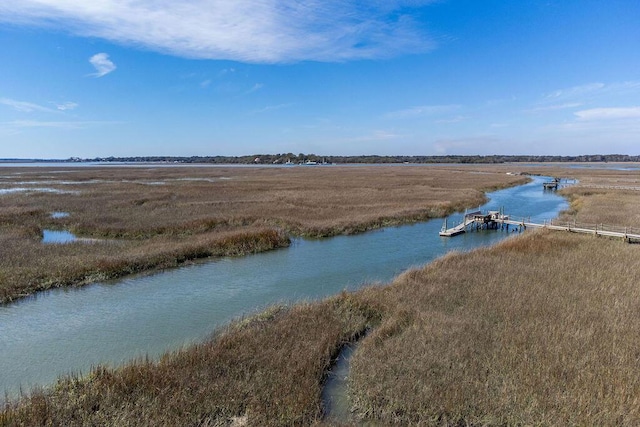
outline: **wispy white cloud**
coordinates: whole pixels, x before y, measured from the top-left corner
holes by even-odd
[[[46,128],[69,129],[77,129],[82,127],[79,122],[57,121],[48,121],[26,120],[20,120],[18,121],[10,121],[5,124],[9,126],[15,128]]]
[[[568,103],[556,104],[536,107],[527,111],[531,112],[535,112],[554,111],[575,108],[582,106],[583,104],[579,102],[570,102]]]
[[[640,107],[619,107],[615,108],[596,108],[579,111],[574,113],[577,118],[584,121],[607,120],[636,119],[640,119]]]
[[[341,142],[370,142],[383,141],[396,140],[407,136],[385,130],[375,130],[367,134],[351,137],[340,139]]]
[[[53,109],[29,102],[15,100],[7,98],[0,98],[0,104],[8,106],[19,112],[24,112],[28,113],[35,112],[56,112]]]
[[[222,77],[229,74],[233,74],[236,73],[236,69],[234,68],[227,68],[220,70],[218,74],[219,77]]]
[[[206,79],[206,80],[200,82],[200,87],[205,88],[209,87],[211,85],[211,81],[210,79]]]
[[[628,81],[624,82],[604,83],[596,82],[557,90],[545,95],[545,99],[553,101],[579,99],[589,98],[594,96],[607,95],[612,95],[640,91],[640,81]]]
[[[574,113],[574,119],[557,124],[551,124],[540,129],[544,134],[551,135],[558,141],[565,137],[574,140],[578,137],[580,142],[589,141],[594,147],[601,146],[603,141],[607,141],[607,148],[620,151],[620,147],[624,146],[637,151],[637,143],[640,132],[640,107],[635,107],[614,107],[585,109]]]
[[[562,112],[564,110],[572,111],[574,118],[583,119],[587,117],[592,117],[596,114],[602,115],[606,113],[598,108],[587,108],[592,106],[605,105],[627,104],[635,101],[640,93],[640,81],[624,81],[622,82],[613,82],[607,83],[595,82],[579,85],[557,90],[543,95],[541,99],[531,108],[522,111],[528,113]],[[614,114],[622,114],[619,111]]]
[[[464,121],[468,119],[468,117],[466,116],[459,115],[451,117],[445,118],[444,118],[437,120],[436,119],[436,123],[442,124],[446,124],[459,123]]]
[[[99,53],[92,56],[88,61],[96,68],[96,73],[89,74],[92,76],[98,78],[102,77],[112,72],[116,69],[116,65],[109,59],[109,55],[105,53]]]
[[[500,149],[506,145],[505,140],[492,135],[480,135],[478,136],[474,136],[455,138],[445,138],[437,140],[433,143],[433,148],[436,154],[441,155],[454,155],[474,153],[479,153],[479,147],[489,147],[496,152],[507,152]]]
[[[123,122],[103,121],[50,121],[28,120],[17,120],[1,123],[5,127],[16,129],[39,128],[50,128],[67,130],[78,129],[83,129],[100,125],[107,125],[120,124]]]
[[[388,119],[408,119],[439,115],[450,113],[459,109],[461,105],[426,105],[422,106],[416,106],[401,110],[394,111],[384,114],[384,117]]]
[[[245,92],[245,94],[249,94],[257,91],[263,88],[264,86],[264,84],[260,83],[256,83],[253,87]]]
[[[254,110],[249,113],[253,114],[259,114],[283,109],[288,108],[296,104],[292,103],[284,103],[282,104],[272,105],[256,110]]]
[[[61,104],[57,104],[56,106],[58,110],[63,111],[73,110],[77,108],[78,106],[78,104],[74,102],[65,102]]]
[[[363,2],[335,0],[192,0],[188,2],[157,0],[109,0],[89,1],[67,0],[22,0],[4,2],[0,8],[0,22],[25,25],[54,27],[81,36],[97,37],[124,44],[138,46],[183,57],[231,60],[260,63],[277,63],[307,60],[320,61],[338,61],[386,57],[408,53],[424,52],[434,48],[434,42],[427,34],[426,30],[406,13],[408,9],[422,7],[437,0],[394,0]]]
[[[606,86],[602,83],[588,83],[590,84],[581,85],[563,89],[560,89],[550,93],[545,96],[546,99],[558,99],[573,98],[578,96],[582,96],[586,94],[590,94],[595,92],[600,91]]]
[[[502,105],[513,102],[517,100],[517,97],[513,96],[510,97],[490,99],[485,102],[486,107],[493,107]]]

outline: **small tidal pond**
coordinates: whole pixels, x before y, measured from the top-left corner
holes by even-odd
[[[55,211],[50,214],[51,218],[58,219],[62,218],[66,218],[70,216],[71,215],[67,212]]]
[[[47,230],[43,230],[43,234],[42,243],[47,244],[60,244],[69,243],[77,241],[77,237],[73,233],[66,231]]]
[[[317,299],[338,293],[343,289],[354,290],[371,283],[387,282],[406,269],[424,264],[452,250],[461,251],[492,244],[507,237],[509,233],[497,231],[472,232],[452,238],[439,237],[442,218],[427,222],[383,229],[357,235],[318,240],[294,239],[292,247],[239,258],[222,258],[156,274],[128,278],[77,288],[52,290],[8,305],[0,306],[0,391],[6,391],[10,396],[34,386],[51,384],[58,376],[70,373],[87,372],[97,364],[117,365],[136,357],[155,356],[207,338],[214,329],[244,314],[249,314],[275,303]],[[502,207],[511,215],[528,216],[540,221],[553,218],[569,205],[553,192],[543,192],[542,183],[548,178],[534,177],[532,183],[487,194],[492,199],[482,209],[497,210]],[[458,215],[450,219],[451,224],[462,217]]]

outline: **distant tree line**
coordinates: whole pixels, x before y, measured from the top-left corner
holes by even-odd
[[[188,157],[166,156],[109,157],[102,157],[89,159],[73,158],[65,161],[84,162],[124,162],[128,163],[143,162],[183,163],[188,164],[301,164],[308,162],[340,164],[398,164],[409,163],[418,164],[441,163],[470,164],[487,164],[541,162],[640,162],[640,156],[622,155],[618,154],[596,155],[563,156],[541,155],[453,155],[431,156],[390,156],[370,155],[348,156],[324,156],[313,154],[303,154],[283,153],[285,154],[259,154],[240,156],[194,156]]]

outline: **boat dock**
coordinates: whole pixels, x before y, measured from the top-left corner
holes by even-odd
[[[543,184],[543,188],[546,190],[557,190],[561,181],[559,178],[555,178],[551,181],[545,182]]]
[[[479,211],[464,214],[463,220],[458,224],[449,228],[446,218],[439,235],[445,237],[452,237],[469,231],[485,229],[489,229],[511,231],[523,231],[527,229],[544,228],[551,230],[563,231],[594,235],[595,236],[604,236],[624,239],[627,242],[640,242],[640,229],[636,228],[615,226],[600,224],[586,224],[574,222],[563,222],[556,220],[545,221],[541,223],[537,222],[532,222],[530,218],[522,217],[514,217],[507,215],[500,211],[490,211],[486,213]]]
[[[566,186],[577,183],[575,179],[571,179],[555,177],[551,180],[543,183],[543,189],[546,190],[557,190]]]

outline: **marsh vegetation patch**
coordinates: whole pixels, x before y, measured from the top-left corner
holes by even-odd
[[[5,301],[43,289],[86,283],[95,278],[113,277],[143,270],[181,264],[186,261],[216,254],[242,254],[287,245],[287,234],[318,237],[357,233],[384,226],[425,220],[484,202],[483,191],[523,182],[524,178],[495,173],[481,176],[444,168],[369,167],[349,168],[214,168],[94,167],[47,170],[39,167],[5,173],[3,185],[10,186],[14,182],[48,182],[52,187],[18,187],[6,191],[0,198],[0,245],[11,250],[1,251],[0,300]],[[117,253],[96,245],[67,245],[63,251],[37,248],[43,230],[62,229],[87,239],[117,240],[119,244]],[[49,212],[74,212],[72,217],[52,218]]]
[[[279,310],[219,330],[211,340],[151,362],[143,361],[117,369],[99,368],[85,378],[65,378],[53,389],[38,392],[6,406],[0,417],[0,423],[33,425],[60,424],[113,424],[130,421],[140,425],[177,424],[227,424],[240,419],[250,425],[284,425],[320,423],[322,418],[321,387],[333,356],[340,347],[366,328],[372,328],[351,361],[350,390],[356,413],[362,420],[388,424],[457,425],[636,425],[640,423],[640,378],[637,374],[640,297],[636,280],[640,262],[638,246],[596,237],[541,231],[520,236],[488,249],[447,256],[426,267],[404,273],[388,286],[375,286],[320,302]],[[613,189],[585,190],[571,189],[572,207],[564,216],[639,227],[633,194]],[[38,210],[25,205],[3,211],[5,222],[12,212],[38,217]],[[601,221],[610,210],[611,203],[623,205],[617,220]],[[18,232],[5,232],[20,241]]]

